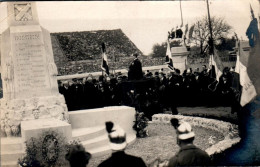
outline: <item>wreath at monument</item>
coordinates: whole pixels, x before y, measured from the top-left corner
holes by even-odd
[[[28,140],[25,142],[26,146],[26,153],[24,157],[18,159],[18,165],[21,167],[53,167],[60,166],[60,167],[69,165],[65,158],[66,152],[67,154],[69,144],[66,141],[64,136],[59,133],[55,131],[45,131],[38,136],[40,137],[35,138],[33,137]]]
[[[54,135],[46,135],[43,140],[42,147],[42,153],[43,159],[49,164],[53,164],[53,166],[56,162],[59,156],[59,143],[57,139]]]
[[[137,132],[136,136],[140,138],[143,138],[148,136],[148,130],[145,128],[149,125],[148,124],[149,119],[145,117],[144,113],[142,112],[136,112],[136,121],[133,122],[135,122],[133,128]]]

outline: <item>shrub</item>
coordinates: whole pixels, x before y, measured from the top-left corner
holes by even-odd
[[[65,159],[65,155],[67,152],[67,148],[66,150],[67,143],[64,136],[63,137],[60,133],[53,131],[45,131],[38,136],[40,137],[35,138],[33,137],[28,140],[25,142],[26,146],[26,153],[24,157],[18,159],[18,165],[21,167],[49,167],[60,166],[60,167],[69,165],[68,164],[68,163]]]

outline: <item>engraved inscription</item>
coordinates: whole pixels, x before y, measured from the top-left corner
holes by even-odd
[[[25,35],[15,36],[15,40],[26,40],[39,39],[39,34],[27,34]]]
[[[14,34],[13,38],[14,44],[14,56],[16,81],[17,91],[20,95],[24,97],[25,96],[20,94],[27,94],[27,96],[42,96],[41,92],[46,92],[47,89],[50,88],[49,78],[47,68],[47,64],[45,54],[44,46],[43,42],[41,42],[39,33],[20,33],[18,34]]]

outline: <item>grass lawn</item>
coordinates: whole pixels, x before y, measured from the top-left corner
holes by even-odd
[[[174,155],[179,149],[176,140],[176,136],[174,128],[169,124],[156,123],[151,123],[147,127],[149,131],[149,137],[143,138],[137,138],[134,144],[127,146],[126,153],[133,155],[142,157],[144,161],[145,161],[147,165],[154,161],[155,159],[160,158],[161,160],[168,159]],[[224,136],[222,134],[215,131],[199,127],[194,127],[195,137],[195,144],[199,147],[204,150],[211,146],[208,139],[212,136],[214,136],[216,142],[223,140]],[[110,156],[109,154],[104,156],[91,159],[87,167],[95,167]]]
[[[178,111],[181,115],[192,116],[196,116],[200,117],[209,118],[220,120],[233,123],[236,124],[238,123],[238,120],[237,113],[231,113],[231,108],[229,107],[213,107],[209,108],[205,107],[180,107],[179,106]]]

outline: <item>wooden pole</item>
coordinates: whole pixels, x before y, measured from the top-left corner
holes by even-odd
[[[213,54],[214,56],[214,51],[213,46],[214,48],[213,43],[213,35],[211,21],[210,15],[209,8],[208,0],[206,0],[207,4],[208,19],[209,23],[210,37],[209,41],[210,39],[209,43],[210,47],[210,54]]]
[[[183,25],[183,18],[182,11],[181,0],[180,1],[180,6],[181,18],[181,28]]]

